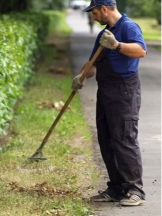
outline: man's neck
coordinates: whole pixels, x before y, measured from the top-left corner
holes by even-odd
[[[110,23],[108,23],[109,27],[112,28],[122,16],[118,11],[117,9],[114,13],[113,11],[110,21]]]

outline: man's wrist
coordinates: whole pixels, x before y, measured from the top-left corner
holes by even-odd
[[[115,48],[114,50],[119,52],[121,48],[121,43],[119,41],[118,44]]]

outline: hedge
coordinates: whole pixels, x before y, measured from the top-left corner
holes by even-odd
[[[45,14],[41,13],[30,13],[15,13],[4,15],[0,15],[0,135],[5,134],[9,126],[9,122],[13,117],[14,110],[14,106],[18,99],[23,96],[24,85],[33,73],[32,71],[34,63],[36,59],[39,55],[43,43],[46,36],[48,32],[48,18]]]

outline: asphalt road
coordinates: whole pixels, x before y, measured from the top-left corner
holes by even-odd
[[[161,66],[160,62],[161,58],[160,52],[153,46],[152,47],[149,42],[148,47],[148,53],[146,57],[141,60],[139,70],[141,75],[142,85],[142,105],[140,113],[139,130],[139,140],[141,148],[143,163],[143,174],[144,190],[146,194],[147,201],[145,205],[136,207],[122,207],[115,203],[106,203],[96,204],[96,211],[95,216],[128,216],[160,216],[161,214],[161,137],[160,139],[161,131]],[[73,30],[71,37],[71,50],[72,64],[74,75],[78,74],[82,66],[88,59],[92,49],[96,36],[99,31],[99,27],[95,26],[93,35],[90,32],[86,15],[87,14],[83,14],[78,10],[74,11],[69,11],[67,18],[67,22]],[[106,170],[101,158],[96,136],[95,117],[95,113],[96,91],[97,87],[95,79],[93,78],[87,80],[86,85],[79,93],[81,100],[84,114],[93,135],[94,159],[95,162],[98,166],[102,173],[100,181],[96,188],[96,192],[100,189],[105,189],[107,178]]]

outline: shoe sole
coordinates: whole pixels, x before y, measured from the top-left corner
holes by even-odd
[[[126,206],[136,206],[141,205],[147,202],[144,200],[139,200],[138,202],[134,202],[133,204],[133,202],[123,201],[121,202],[120,200],[119,205]]]
[[[91,199],[91,201],[98,202],[118,202],[120,201],[112,198],[110,198],[112,199],[108,198],[109,199],[103,198],[99,198],[101,199]]]

